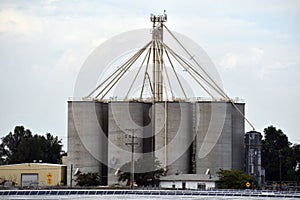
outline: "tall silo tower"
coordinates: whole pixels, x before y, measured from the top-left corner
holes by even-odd
[[[170,31],[165,24],[168,16],[164,13],[160,15],[151,15],[152,29],[143,31],[139,30],[125,33],[104,44],[108,46],[116,43],[120,46],[112,46],[108,49],[96,51],[91,55],[83,67],[82,74],[79,74],[79,80],[88,81],[96,75],[97,83],[92,91],[79,101],[68,101],[68,144],[69,168],[76,166],[83,172],[98,172],[103,179],[103,184],[116,184],[118,171],[127,162],[148,157],[159,160],[167,175],[196,173],[203,174],[209,169],[212,175],[220,169],[242,169],[244,164],[244,149],[243,145],[244,125],[244,103],[236,99],[231,99],[223,90],[217,73],[212,62],[202,49],[194,42],[183,35]],[[105,70],[85,76],[81,75],[89,70],[90,64],[97,67],[104,66]],[[118,52],[126,41],[130,47],[133,42],[139,42],[140,46],[129,49],[124,53]],[[138,172],[144,172],[153,169],[147,167]],[[103,58],[112,58],[109,62]]]
[[[258,182],[258,186],[261,187],[264,179],[264,170],[261,165],[261,156],[262,140],[262,136],[260,132],[254,131],[250,131],[245,134],[244,142],[245,146],[245,163],[246,173],[247,173],[255,177],[256,181]]]

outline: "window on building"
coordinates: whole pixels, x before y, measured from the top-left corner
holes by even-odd
[[[206,185],[203,183],[198,183],[197,189],[198,188],[200,190],[205,190],[206,189]]]

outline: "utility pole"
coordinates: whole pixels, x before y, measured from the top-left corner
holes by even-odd
[[[131,128],[133,129],[126,129],[126,131],[131,131],[132,135],[131,133],[131,143],[124,143],[127,145],[131,145],[131,168],[130,181],[130,185],[131,189],[134,189],[134,172],[135,174],[134,170],[135,166],[134,165],[134,146],[138,144],[139,143],[135,143],[135,131],[139,130],[140,129],[135,129]]]
[[[71,164],[70,169],[70,186],[72,189],[72,183],[73,179],[72,175],[73,177],[73,164]]]
[[[132,141],[131,146],[131,187],[133,190],[134,186],[134,137],[135,137],[134,133],[134,129],[132,129],[132,139],[131,143]]]
[[[279,153],[279,172],[280,186],[280,192],[282,189],[282,155],[280,150]]]

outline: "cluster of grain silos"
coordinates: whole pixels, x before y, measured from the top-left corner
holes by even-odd
[[[209,102],[205,101],[201,102],[159,102],[155,105],[156,109],[155,122],[155,134],[152,136],[151,110],[152,104],[145,102],[111,102],[81,101],[69,101],[68,130],[68,148],[69,170],[72,164],[74,170],[78,168],[81,172],[96,172],[100,174],[104,185],[118,183],[117,178],[116,171],[131,159],[131,139],[133,131],[135,139],[134,154],[135,160],[141,157],[154,155],[167,170],[167,175],[176,174],[203,174],[209,169],[211,174],[215,174],[220,168],[227,169],[243,169],[244,162],[243,139],[244,127],[243,118],[235,109],[230,102]],[[239,107],[242,111],[245,105],[240,102]],[[71,174],[69,174],[69,182],[71,178]]]
[[[209,59],[200,62],[197,56],[197,45],[192,43],[191,48],[196,50],[196,54],[191,54],[178,40],[191,41],[180,36],[179,40],[163,23],[167,20],[166,14],[157,16],[152,15],[150,19],[153,23],[152,40],[116,68],[106,70],[100,83],[90,94],[81,100],[69,100],[68,105],[68,170],[68,183],[71,184],[74,179],[73,170],[84,172],[96,172],[100,174],[103,185],[118,183],[118,171],[124,164],[134,160],[150,157],[158,159],[168,175],[179,174],[203,174],[208,172],[214,176],[220,168],[227,169],[244,169],[244,147],[243,143],[244,127],[244,104],[229,98],[210,73],[211,67],[204,69],[203,64],[210,64]],[[198,88],[206,92],[210,98],[192,98],[188,91],[198,91]],[[107,58],[107,51],[102,50],[100,54],[92,55],[88,64],[100,65],[94,61],[105,54]],[[169,41],[173,39],[180,49],[178,53],[171,49],[171,45],[164,43],[163,38]],[[124,98],[120,99],[108,96],[120,95],[126,90]],[[89,76],[77,79],[87,81],[95,74],[94,73]],[[150,171],[150,166],[134,173]],[[164,27],[169,32],[169,39],[163,32]],[[148,86],[150,96],[145,95]],[[115,90],[121,92],[117,94],[110,92]],[[117,37],[117,41],[123,41],[121,37]],[[142,81],[136,85],[137,80]],[[132,41],[137,40],[136,36]],[[142,63],[136,64],[139,60]],[[86,68],[82,73],[87,72]],[[124,38],[128,39],[128,34]]]

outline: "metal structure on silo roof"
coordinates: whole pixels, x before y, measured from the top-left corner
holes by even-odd
[[[190,96],[190,84],[202,90],[203,94],[207,95],[212,100],[231,100],[204,66],[196,59],[197,55],[192,54],[181,42],[180,39],[189,40],[183,37],[179,39],[182,35],[177,38],[177,34],[170,31],[164,23],[167,20],[166,13],[162,15],[151,15],[150,19],[153,24],[152,35],[152,40],[144,43],[145,45],[133,52],[126,60],[121,63],[102,79],[101,83],[84,98],[102,101],[110,99],[111,92],[117,87],[121,79],[127,79],[127,88],[124,88],[125,92],[123,96],[120,100],[126,101],[130,100],[149,101],[157,102],[166,100],[177,101],[189,101],[192,96]],[[133,91],[137,86],[141,86],[138,91]],[[148,85],[150,93],[145,92]],[[190,79],[192,82],[187,83],[185,79]],[[164,41],[165,37],[170,44]],[[174,50],[175,47],[178,51]]]
[[[167,175],[196,173],[203,174],[208,170],[214,175],[218,169],[242,169],[244,165],[243,137],[245,120],[253,127],[244,115],[244,103],[231,99],[222,88],[211,66],[211,61],[202,51],[196,43],[181,34],[173,32],[166,26],[167,16],[165,12],[160,15],[151,15],[149,19],[152,23],[151,38],[138,48],[131,51],[124,56],[115,55],[120,59],[112,60],[109,68],[101,77],[97,86],[79,102],[69,101],[68,130],[68,150],[71,162],[78,166],[86,161],[90,157],[94,157],[105,169],[99,171],[102,177],[106,177],[108,184],[117,183],[118,172],[122,166],[131,161],[148,157],[157,158],[165,170]],[[98,171],[86,167],[84,171]],[[97,166],[97,162],[89,162],[90,165]],[[83,156],[74,159],[79,152]],[[81,137],[74,137],[79,132]],[[98,145],[102,148],[91,148]],[[96,109],[89,108],[94,105]],[[100,154],[106,154],[101,158]],[[141,169],[146,171],[150,169]]]

